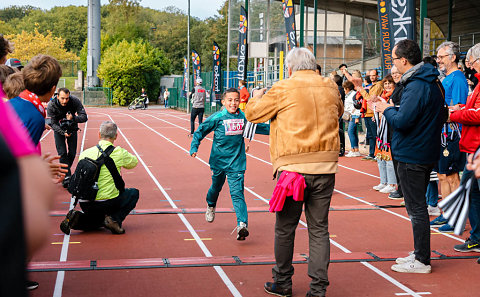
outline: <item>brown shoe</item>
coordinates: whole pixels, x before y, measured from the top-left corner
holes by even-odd
[[[69,235],[70,233],[70,229],[74,227],[77,223],[80,216],[80,212],[72,209],[67,214],[65,219],[61,222],[60,227],[61,231],[66,234]]]
[[[264,286],[264,290],[269,294],[282,297],[288,297],[292,296],[292,288],[286,288],[280,287],[277,283],[271,282],[266,282]]]
[[[106,216],[104,222],[104,227],[108,229],[113,233],[111,234],[124,234],[125,232],[125,230],[119,226],[119,224],[115,221],[113,220],[111,216]]]

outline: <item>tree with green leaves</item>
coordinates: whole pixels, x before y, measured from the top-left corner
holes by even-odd
[[[116,42],[105,51],[98,69],[98,75],[104,82],[104,86],[109,87],[113,89],[113,102],[122,105],[127,105],[135,98],[139,96],[142,87],[146,89],[147,93],[150,98],[157,98],[159,91],[159,85],[160,77],[164,75],[170,74],[171,63],[160,50],[153,47],[148,43],[144,42],[129,42],[125,40],[120,42]]]

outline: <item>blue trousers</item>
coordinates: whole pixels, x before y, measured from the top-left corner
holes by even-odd
[[[236,172],[228,172],[221,170],[212,170],[212,184],[208,191],[206,199],[208,206],[215,207],[217,202],[220,191],[221,191],[227,177],[231,197],[233,206],[236,214],[237,220],[237,226],[241,221],[248,225],[248,218],[247,207],[245,202],[244,193],[244,171]]]
[[[438,203],[438,185],[437,181],[430,181],[428,185],[426,195],[427,205],[434,207],[436,207]]]
[[[376,138],[377,133],[376,124],[372,119],[374,119],[371,117],[365,117],[364,120],[367,132],[366,138],[366,142],[369,146],[369,156],[373,158],[374,158]]]
[[[470,194],[470,200],[469,219],[472,230],[470,232],[470,239],[477,242],[480,241],[480,179],[475,179],[472,184]],[[466,169],[466,165],[462,175],[461,184],[467,179],[471,177],[473,173],[472,171]]]
[[[358,149],[358,140],[357,125],[355,122],[355,118],[352,117],[352,120],[348,122],[348,134],[350,141],[352,150],[353,149]],[[356,118],[358,118],[357,116]]]

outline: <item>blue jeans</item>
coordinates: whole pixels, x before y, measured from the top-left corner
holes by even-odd
[[[236,214],[237,220],[237,226],[241,221],[248,225],[248,218],[247,207],[245,202],[244,193],[244,172],[227,172],[219,170],[212,170],[212,184],[208,191],[206,199],[208,206],[215,207],[218,199],[219,194],[225,182],[226,177],[228,182],[233,206]]]
[[[358,149],[358,141],[357,124],[355,123],[355,119],[359,117],[356,117],[352,116],[352,120],[348,122],[348,134],[350,141],[352,150],[353,149]]]
[[[480,189],[479,191],[480,185],[480,179],[474,179],[471,187],[470,196],[470,200],[469,219],[472,230],[470,232],[470,239],[473,241],[480,241]],[[466,180],[472,176],[473,172],[469,170],[468,171],[465,166],[462,177],[461,182],[462,184]]]
[[[165,106],[166,109],[168,106],[168,99],[166,99],[164,100]]]
[[[365,117],[364,120],[367,132],[366,139],[366,143],[368,143],[369,147],[369,156],[373,158],[374,158],[376,138],[377,132],[376,124],[372,119],[374,118],[370,117]]]
[[[426,197],[427,205],[434,207],[436,207],[438,202],[438,185],[437,181],[430,181],[427,188]]]
[[[393,185],[398,183],[397,182],[393,165],[393,161],[378,160],[377,158],[378,169],[379,167],[380,178],[380,182],[383,184],[389,184]]]

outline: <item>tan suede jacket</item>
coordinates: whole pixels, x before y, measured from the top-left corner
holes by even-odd
[[[336,171],[339,153],[339,118],[343,113],[343,107],[337,85],[331,79],[320,76],[311,70],[295,71],[290,78],[276,83],[263,97],[252,97],[246,106],[245,113],[247,119],[254,123],[261,123],[270,120],[270,153],[274,174],[281,167],[287,167],[293,164],[310,164],[316,166],[316,173],[331,173],[333,163]]]

